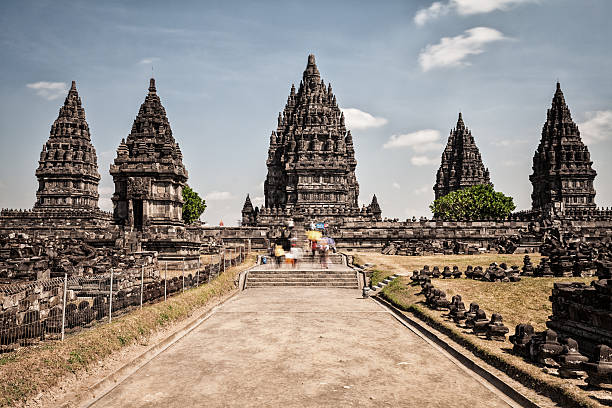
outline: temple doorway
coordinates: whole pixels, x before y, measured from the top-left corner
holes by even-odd
[[[133,202],[133,210],[134,228],[139,231],[142,231],[143,221],[143,200],[141,199],[134,199]]]

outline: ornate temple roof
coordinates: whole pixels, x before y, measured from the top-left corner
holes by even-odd
[[[324,206],[328,205],[357,207],[357,200],[359,189],[354,172],[356,164],[352,136],[346,128],[343,114],[338,105],[330,83],[327,87],[321,77],[315,61],[315,57],[311,53],[308,57],[308,62],[298,89],[292,84],[284,110],[279,114],[277,128],[271,135],[267,161],[268,169],[268,177],[265,184],[266,208],[272,208]]]
[[[436,183],[434,189],[436,199],[457,190],[476,185],[485,184],[490,184],[489,170],[484,167],[479,150],[469,129],[465,125],[460,111],[456,126],[450,133],[447,144],[441,158],[441,165],[437,173]]]
[[[76,87],[75,81],[72,81],[71,87],[57,118],[52,125],[49,138],[43,146],[36,174],[39,182],[35,207],[75,208],[98,209],[98,185],[100,178],[98,171],[96,151],[91,142],[90,134],[84,111]]]
[[[595,208],[593,181],[597,173],[592,167],[592,163],[588,149],[582,141],[578,127],[572,118],[559,82],[557,82],[551,108],[547,112],[547,119],[543,126],[540,142],[533,158],[533,173],[530,177],[533,186],[532,201],[533,210],[545,210],[555,202],[562,203],[567,208]]]
[[[170,173],[181,178],[187,179],[187,172],[182,162],[182,153],[178,144],[175,140],[164,108],[156,91],[155,79],[151,77],[147,96],[141,105],[138,114],[133,123],[131,131],[127,138],[121,142],[118,148],[114,166],[110,166],[112,175],[121,169],[127,171],[142,171],[156,173]]]

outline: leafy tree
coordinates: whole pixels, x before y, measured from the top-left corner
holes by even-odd
[[[187,185],[183,186],[182,194],[184,203],[183,204],[183,220],[186,224],[190,224],[198,220],[201,215],[204,211],[206,207],[205,201],[200,197],[198,193],[193,190]]]
[[[433,212],[435,217],[447,220],[471,220],[494,219],[505,219],[516,208],[513,202],[513,198],[505,195],[501,192],[496,192],[491,185],[478,185],[452,192],[434,201],[430,206],[431,211]]]

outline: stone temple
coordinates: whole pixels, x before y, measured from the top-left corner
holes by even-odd
[[[35,208],[64,209],[83,209],[98,210],[98,186],[100,178],[98,171],[96,151],[91,142],[89,128],[76,86],[73,80],[71,87],[57,118],[52,125],[49,139],[43,146],[36,175],[39,185],[36,195]]]
[[[330,83],[327,87],[317,67],[314,55],[310,54],[298,91],[293,84],[283,112],[279,113],[277,129],[271,133],[267,162],[268,173],[264,185],[265,207],[261,209],[252,209],[252,205],[248,196],[243,209],[243,225],[262,224],[262,218],[272,214],[292,217],[298,214],[311,215],[313,219],[327,219],[362,214],[374,219],[380,218],[380,208],[375,197],[372,205],[360,210],[358,205],[359,187],[355,174],[356,162],[352,136],[345,124],[344,116],[340,109]]]
[[[459,114],[456,128],[451,130],[447,144],[442,154],[441,164],[436,177],[436,183],[433,188],[435,193],[435,199],[442,197],[454,191],[477,185],[487,184],[491,184],[490,179],[489,170],[484,167],[479,149],[476,145],[470,130],[464,124],[461,112]]]
[[[166,226],[182,226],[182,190],[189,176],[182,162],[182,154],[178,144],[175,140],[164,108],[156,91],[155,80],[151,78],[147,96],[141,106],[127,139],[122,140],[117,150],[117,156],[110,169],[115,185],[115,191],[112,197],[114,209],[114,219],[117,224],[131,230],[142,231],[143,227]]]
[[[595,191],[593,184],[596,172],[592,167],[592,163],[588,149],[582,141],[578,127],[573,121],[558,81],[557,86],[552,102],[552,106],[547,112],[547,119],[543,127],[540,143],[533,157],[533,174],[529,177],[533,187],[532,200],[532,210],[544,214],[552,212],[560,213],[573,210],[595,210],[596,206],[594,199]]]

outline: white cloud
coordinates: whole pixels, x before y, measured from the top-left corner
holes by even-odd
[[[56,99],[67,94],[68,90],[67,83],[63,82],[54,82],[38,81],[40,82],[30,83],[26,84],[27,87],[35,90],[36,94],[48,100]]]
[[[400,188],[401,190],[401,187],[399,183],[395,181],[392,183],[392,187],[399,190]]]
[[[205,199],[208,201],[217,201],[233,199],[234,197],[230,192],[224,191],[213,191],[206,195]]]
[[[438,163],[438,160],[435,158],[430,158],[426,156],[412,156],[410,160],[411,164],[415,166],[419,166],[434,165]]]
[[[101,210],[106,211],[113,211],[113,205],[111,197],[114,192],[114,186],[99,186],[99,206]]]
[[[256,206],[260,206],[264,204],[265,201],[265,197],[261,196],[257,196],[259,197],[254,197],[252,200],[252,204]]]
[[[477,55],[483,53],[485,45],[490,43],[507,39],[500,31],[486,27],[477,27],[466,30],[464,33],[454,37],[443,37],[438,44],[429,44],[423,49],[419,55],[418,60],[421,67],[424,72],[428,71],[434,68],[464,66],[471,65],[464,59],[470,55]]]
[[[455,8],[458,14],[463,15],[483,14],[498,10],[504,11],[509,9],[514,6],[521,4],[538,2],[540,0],[451,0],[450,4]]]
[[[139,64],[151,64],[155,62],[160,60],[160,58],[156,57],[147,57],[149,58],[145,58],[139,61]]]
[[[448,13],[451,9],[451,5],[440,2],[434,2],[430,7],[418,10],[414,17],[414,21],[417,26],[422,26],[429,21],[437,18]]]
[[[426,193],[429,191],[433,191],[431,186],[425,185],[415,190],[414,189],[414,194],[417,195],[421,195]]]
[[[582,139],[586,144],[591,145],[608,140],[612,138],[612,110],[587,112],[585,121],[579,124],[578,124]]]
[[[390,139],[382,147],[386,149],[405,147],[411,147],[416,150],[419,151],[431,150],[430,147],[438,142],[440,137],[440,133],[438,130],[430,129],[424,129],[412,133],[396,135],[391,135]]]
[[[387,119],[380,117],[376,117],[368,113],[355,108],[343,108],[342,110],[344,114],[347,127],[353,130],[365,129],[370,128],[374,128],[384,126],[388,122]]]
[[[450,0],[445,3],[438,1],[432,3],[429,7],[418,10],[414,17],[414,21],[417,26],[422,26],[429,21],[436,19],[453,11],[460,15],[465,16],[469,15],[489,13],[498,10],[504,11],[509,9],[514,6],[521,4],[538,2],[540,0]]]
[[[6,187],[6,185],[1,179],[0,181],[0,189],[2,189]]]

